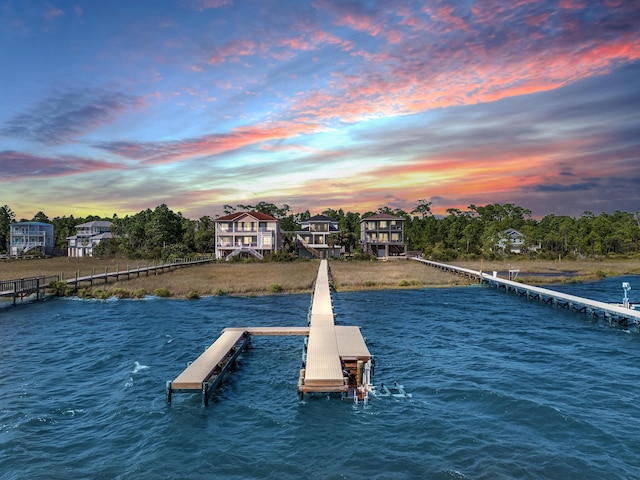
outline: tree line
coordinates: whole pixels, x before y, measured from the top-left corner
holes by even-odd
[[[587,211],[576,217],[549,214],[539,220],[534,219],[530,210],[510,203],[479,206],[469,205],[466,210],[451,208],[442,216],[435,216],[431,210],[432,203],[421,198],[410,212],[398,208],[382,207],[377,210],[362,213],[331,209],[320,212],[338,223],[339,231],[331,236],[331,243],[345,247],[346,252],[359,253],[360,221],[374,214],[391,214],[404,219],[404,237],[408,252],[422,253],[426,258],[443,261],[459,259],[496,258],[509,253],[509,243],[502,248],[496,247],[508,228],[518,230],[524,237],[523,253],[532,257],[554,259],[559,257],[636,256],[640,254],[640,212],[631,213],[621,211],[596,215]],[[192,253],[211,253],[215,251],[215,218],[210,215],[191,220],[163,205],[121,218],[114,214],[112,218],[93,216],[82,217],[66,216],[50,219],[41,211],[31,218],[20,221],[37,221],[54,224],[55,248],[66,251],[68,237],[74,235],[76,225],[96,220],[112,221],[113,240],[99,245],[98,255],[120,255],[132,258],[166,258],[172,256],[185,256]],[[254,205],[223,205],[224,214],[240,211],[257,211],[278,219],[285,234],[284,247],[278,258],[291,257],[295,251],[295,232],[301,229],[301,223],[311,217],[310,211],[294,213],[286,203],[280,206],[267,202],[260,202]],[[9,225],[15,221],[15,215],[8,205],[0,206],[0,253],[9,252]]]

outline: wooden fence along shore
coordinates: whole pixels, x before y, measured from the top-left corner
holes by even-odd
[[[497,276],[497,272],[489,274],[469,269],[418,258],[413,259],[429,266],[453,273],[508,292],[524,296],[528,299],[534,299],[553,306],[571,310],[589,315],[593,318],[605,318],[611,323],[626,327],[635,324],[640,333],[640,311],[634,309],[629,305],[602,302],[558,292],[548,289],[516,282],[510,272],[510,279],[504,279]]]
[[[63,281],[66,285],[71,286],[76,290],[83,284],[92,286],[96,283],[108,283],[110,279],[117,281],[126,278],[154,275],[180,268],[212,262],[213,258],[208,257],[188,261],[177,259],[171,262],[148,265],[131,269],[127,266],[126,270],[120,271],[118,265],[115,271],[110,272],[106,266],[104,273],[96,273],[94,268],[89,275],[81,276],[79,270],[73,278],[65,280],[62,275],[33,277],[10,280],[0,281],[0,298],[12,298],[15,306],[17,299],[23,300],[35,294],[37,300],[45,294],[45,290],[49,288],[51,282],[58,282]]]

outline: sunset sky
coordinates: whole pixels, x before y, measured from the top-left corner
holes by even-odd
[[[328,208],[364,213],[385,206],[411,211],[420,199],[432,201],[434,214],[445,214],[448,207],[466,210],[469,204],[512,203],[530,209],[536,219],[550,213],[577,216],[584,212],[640,211],[640,2],[636,0],[382,1],[316,0],[140,0],[134,1],[0,0],[0,205],[8,204],[19,218],[31,218],[40,210],[49,216],[128,215],[163,204],[189,218],[221,214],[223,204],[286,203],[295,212],[319,213]]]

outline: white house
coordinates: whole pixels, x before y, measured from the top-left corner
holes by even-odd
[[[525,242],[525,238],[523,234],[513,228],[509,228],[502,233],[499,240],[497,244],[497,248],[504,251],[508,251],[514,253],[521,253],[524,247]]]
[[[68,244],[68,257],[89,257],[93,256],[93,248],[103,242],[112,238],[111,228],[112,222],[108,221],[90,221],[76,226],[76,235],[67,238]]]
[[[258,212],[236,212],[216,219],[215,224],[216,231],[215,235],[216,243],[216,259],[226,258],[228,261],[232,256],[243,253],[249,254],[259,259],[263,259],[265,254],[277,251],[281,247],[283,235],[280,228],[279,220],[268,215]]]

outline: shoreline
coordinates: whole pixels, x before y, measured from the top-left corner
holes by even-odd
[[[201,297],[226,295],[243,296],[255,296],[277,294],[302,294],[311,292],[317,270],[318,260],[302,260],[291,262],[219,262],[183,268],[155,275],[132,278],[79,288],[77,293],[69,296],[104,299],[114,296],[121,298],[133,298],[152,295],[175,298],[196,299]],[[332,287],[339,292],[363,291],[389,289],[410,289],[448,287],[474,284],[471,280],[406,259],[389,261],[353,261],[331,260]],[[574,283],[600,280],[607,277],[626,275],[640,275],[640,259],[623,260],[537,261],[511,258],[499,261],[474,261],[448,262],[455,265],[485,272],[498,271],[501,277],[507,277],[509,269],[519,269],[517,281],[533,285],[547,285],[557,283]],[[64,257],[53,262],[48,259],[25,260],[21,265],[17,260],[9,263],[12,269],[7,269],[4,262],[0,263],[0,279],[5,280],[30,276],[63,274],[67,278],[73,278],[78,271],[87,275],[92,269],[96,272],[137,267],[136,262],[119,259],[103,260],[95,259],[70,260]]]

